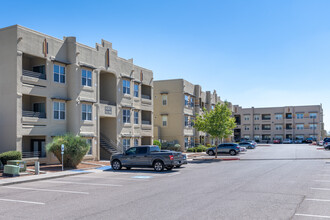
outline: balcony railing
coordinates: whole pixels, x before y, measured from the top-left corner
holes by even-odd
[[[25,117],[31,117],[42,118],[46,118],[46,114],[45,112],[41,112],[27,111],[22,111],[22,116]]]
[[[29,151],[27,152],[22,152],[22,158],[26,158],[41,157],[46,157],[46,153],[45,152],[37,151]]]
[[[147,99],[151,100],[151,96],[142,94],[141,96],[143,99]]]
[[[41,79],[46,80],[46,74],[44,74],[40,73],[27,70],[23,70],[22,73],[24,76],[32,77]]]
[[[143,120],[142,119],[142,124],[149,125],[151,125],[151,121]]]
[[[103,104],[116,106],[116,103],[111,101],[101,100],[100,99],[100,104]]]

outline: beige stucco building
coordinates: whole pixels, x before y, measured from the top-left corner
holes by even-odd
[[[300,139],[304,139],[309,137],[313,137],[320,141],[324,136],[323,112],[322,105],[298,106],[273,107],[263,108],[244,108],[234,105],[234,115],[236,119],[237,126],[234,132],[234,136],[235,140],[239,140],[242,138],[264,142],[267,141],[272,141],[276,139],[289,139],[293,140]]]
[[[173,79],[171,80],[162,80],[154,82],[154,138],[163,141],[177,143],[186,148],[201,144],[215,144],[215,140],[210,138],[206,133],[195,130],[192,125],[193,121],[197,115],[203,113],[203,107],[207,110],[212,110],[217,103],[223,103],[215,91],[212,92],[208,91],[203,91],[201,85],[195,85],[183,79]],[[232,104],[230,102],[228,107],[232,108]]]
[[[24,157],[38,157],[41,162],[56,161],[53,156],[46,153],[45,145],[52,141],[53,137],[67,133],[71,133],[85,137],[91,145],[91,150],[86,157],[92,159],[109,158],[111,152],[120,151],[125,147],[141,144],[151,144],[153,140],[153,71],[134,65],[133,59],[127,60],[119,57],[116,50],[112,49],[112,44],[104,40],[94,48],[78,43],[75,37],[66,37],[62,40],[16,25],[0,29],[0,135],[1,143],[0,152],[15,150],[21,151]]]

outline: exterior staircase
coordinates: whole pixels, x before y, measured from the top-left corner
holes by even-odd
[[[100,137],[100,147],[101,147],[110,154],[122,153],[122,148],[119,146],[117,146],[121,144],[115,144],[117,143],[113,141],[107,137],[103,134],[101,132]]]

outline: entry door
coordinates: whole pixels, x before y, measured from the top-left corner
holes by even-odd
[[[46,156],[45,141],[45,140],[36,139],[32,139],[31,142],[31,149],[32,147],[31,151],[33,152],[33,156],[36,157],[44,157]]]

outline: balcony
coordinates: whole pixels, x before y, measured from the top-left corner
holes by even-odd
[[[25,76],[34,78],[39,79],[46,80],[46,59],[30,55],[26,54],[23,54],[22,67],[22,75]]]
[[[141,119],[142,123],[142,127],[141,125],[142,130],[151,130],[152,128],[152,113],[153,112],[149,111],[142,110],[141,113],[142,121]]]
[[[271,120],[271,115],[269,114],[263,114],[262,116],[262,120]]]
[[[46,113],[44,112],[40,112],[28,111],[24,111],[23,109],[22,114],[22,116],[25,117],[29,117],[42,118],[46,118]]]
[[[22,117],[24,117],[23,121],[27,121],[24,119],[28,118],[45,119],[46,117],[46,97],[35,96],[31,95],[27,95],[23,94],[22,99]],[[33,120],[31,121],[35,121],[37,120]]]
[[[116,108],[116,103],[110,101],[100,100],[99,109],[99,116],[102,117],[116,117],[117,113]]]
[[[25,76],[36,78],[46,80],[46,74],[37,72],[30,71],[28,70],[24,70],[23,68],[22,73],[22,75]]]

